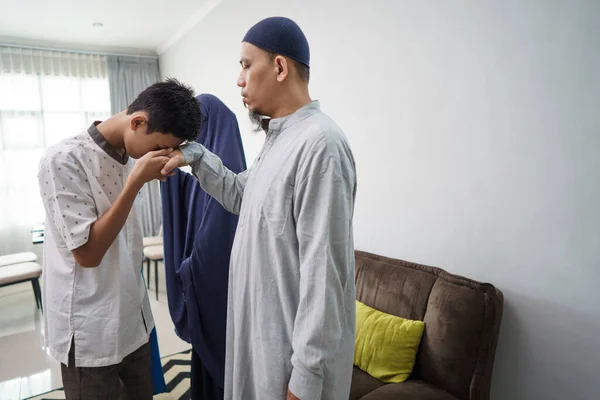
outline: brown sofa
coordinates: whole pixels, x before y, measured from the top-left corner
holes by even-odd
[[[358,300],[378,310],[401,317],[425,322],[425,330],[412,376],[406,382],[399,384],[385,384],[354,367],[350,400],[478,400],[489,399],[492,371],[503,307],[503,294],[490,284],[476,282],[462,277],[450,274],[441,269],[383,257],[363,252],[356,252],[356,287]]]

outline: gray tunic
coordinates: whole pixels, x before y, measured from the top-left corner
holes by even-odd
[[[237,175],[225,168],[219,158],[198,144],[193,143],[183,148],[183,154],[204,189],[226,208],[240,216],[231,256],[229,282],[225,384],[225,400],[285,400],[287,387],[302,400],[329,399],[348,399],[353,365],[355,326],[354,250],[352,221],[356,187],[356,177],[353,157],[343,132],[332,120],[320,111],[319,103],[314,101],[288,117],[271,120],[265,143],[255,163],[249,170]]]

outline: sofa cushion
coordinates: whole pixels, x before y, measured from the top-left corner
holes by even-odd
[[[10,284],[15,282],[19,282],[32,279],[37,278],[41,275],[42,271],[42,267],[38,264],[34,262],[28,262],[24,263],[16,264],[5,266],[0,266],[0,285],[5,285]]]
[[[399,260],[395,260],[367,253],[356,251],[356,287],[357,299],[368,306],[389,314],[412,320],[424,320],[430,292],[437,279],[437,275],[431,272],[433,268],[429,269],[425,268],[417,269],[414,264]]]
[[[361,370],[357,367],[354,367],[349,400],[358,400],[378,388],[385,384],[374,378],[367,373]]]
[[[488,284],[482,284],[443,272],[432,289],[424,320],[426,327],[414,372],[420,378],[451,393],[461,399],[471,398],[472,383],[482,375],[484,364],[489,358],[492,342],[495,350],[495,339],[498,333],[493,331],[496,317],[496,289]]]
[[[22,263],[31,262],[37,262],[37,255],[32,252],[21,252],[23,253],[18,253],[0,256],[0,266],[4,266]]]
[[[375,378],[387,383],[400,383],[405,381],[412,373],[417,353],[424,329],[424,323],[420,321],[413,321],[381,312],[356,301],[356,332],[354,364]]]
[[[361,400],[440,400],[458,400],[455,396],[424,381],[415,380],[411,380],[403,383],[395,384],[387,384],[378,388],[359,399]]]

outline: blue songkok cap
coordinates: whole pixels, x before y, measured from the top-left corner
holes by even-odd
[[[259,22],[251,28],[246,34],[243,41],[265,50],[288,57],[310,67],[310,53],[308,41],[300,28],[295,22],[288,18],[282,17],[270,17]]]

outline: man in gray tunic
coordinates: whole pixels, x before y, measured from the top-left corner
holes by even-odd
[[[307,40],[297,24],[286,18],[275,17],[263,20],[250,29],[242,42],[241,61],[242,70],[238,79],[244,103],[252,114],[270,118],[265,144],[252,167],[239,175],[227,169],[219,158],[197,143],[190,143],[174,153],[162,173],[167,174],[177,167],[188,163],[204,189],[227,209],[240,216],[232,251],[229,280],[225,391],[225,400],[348,399],[353,365],[355,322],[354,250],[352,221],[356,187],[356,177],[353,156],[342,130],[320,110],[319,102],[311,100],[308,89],[309,67],[309,49]]]

